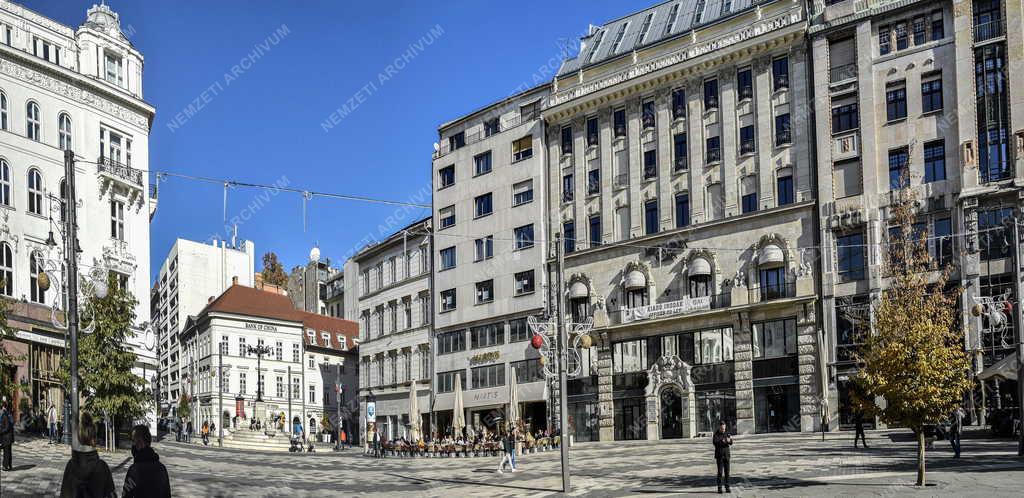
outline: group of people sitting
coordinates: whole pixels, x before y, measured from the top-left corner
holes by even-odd
[[[371,426],[368,450],[374,457],[381,458],[390,455],[402,457],[421,456],[426,454],[451,455],[495,455],[503,451],[507,437],[507,432],[499,433],[485,428],[478,431],[469,428],[462,434],[447,431],[443,436],[435,432],[413,441],[403,436],[392,440],[386,439],[381,431],[375,431]],[[521,442],[524,449],[551,447],[557,447],[560,442],[560,437],[557,432],[538,430],[532,433],[526,430],[522,431],[516,429],[514,438],[517,442]]]

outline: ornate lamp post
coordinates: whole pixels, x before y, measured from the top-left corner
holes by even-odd
[[[272,348],[261,343],[256,346],[248,346],[246,351],[250,354],[255,354],[257,357],[257,386],[258,386],[256,402],[262,402],[262,395],[263,383],[261,379],[261,357],[272,352]]]

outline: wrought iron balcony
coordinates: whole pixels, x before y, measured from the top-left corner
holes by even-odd
[[[974,43],[980,42],[1001,36],[1003,35],[1005,30],[1003,24],[1003,19],[997,19],[983,23],[974,24]]]
[[[796,286],[794,282],[788,282],[786,283],[771,284],[758,287],[751,287],[748,289],[749,295],[749,301],[753,303],[796,297]]]
[[[142,171],[107,157],[101,156],[98,161],[98,173],[109,176],[115,179],[132,186],[142,188],[143,184]]]
[[[836,83],[854,79],[856,79],[858,74],[858,66],[854,63],[846,64],[830,68],[830,83]]]

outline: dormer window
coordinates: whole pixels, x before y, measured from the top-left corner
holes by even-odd
[[[347,343],[344,335],[342,334],[337,334],[336,337],[337,341],[339,344],[341,349],[343,350],[347,350]]]
[[[321,332],[321,337],[323,341],[325,347],[329,347],[330,345],[330,334],[327,332]]]
[[[106,81],[119,86],[123,86],[123,59],[116,54],[106,52],[104,57],[105,59],[105,71],[104,76]]]

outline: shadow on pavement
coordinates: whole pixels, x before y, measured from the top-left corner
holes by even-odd
[[[399,474],[388,474],[393,476],[417,482],[421,484],[436,483],[441,483],[487,487],[513,489],[540,492],[561,492],[560,488],[555,489],[524,486],[519,486],[508,484],[500,484],[491,482],[470,480],[466,479],[436,478],[422,478],[407,476]]]

